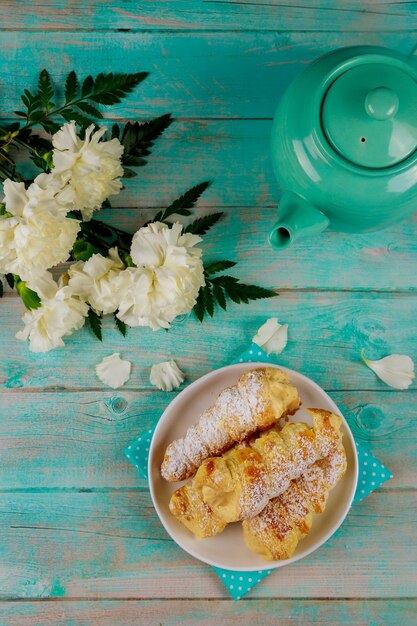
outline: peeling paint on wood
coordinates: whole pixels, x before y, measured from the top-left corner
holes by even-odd
[[[277,0],[168,1],[160,2],[55,0],[4,2],[0,5],[0,117],[10,117],[23,88],[36,85],[37,72],[47,65],[57,83],[73,67],[81,73],[150,70],[151,76],[133,95],[111,111],[111,119],[143,119],[170,111],[177,119],[157,145],[147,165],[112,204],[121,208],[102,212],[103,219],[132,231],[151,213],[200,180],[211,178],[214,183],[199,201],[198,214],[225,206],[228,215],[206,239],[206,259],[229,256],[240,261],[237,272],[242,279],[278,288],[280,298],[228,310],[206,324],[203,333],[196,320],[177,325],[168,333],[132,330],[124,340],[106,321],[104,345],[95,341],[85,329],[69,339],[67,349],[35,356],[13,338],[20,325],[21,303],[9,293],[0,303],[0,600],[0,623],[4,626],[197,624],[329,625],[415,624],[416,588],[416,389],[398,393],[387,388],[358,359],[363,346],[371,359],[396,351],[416,357],[417,271],[416,216],[381,233],[347,236],[330,232],[277,254],[265,242],[279,196],[269,164],[269,136],[275,105],[292,78],[311,60],[334,47],[363,43],[383,44],[407,53],[415,46],[416,4],[394,0],[385,2],[284,2]],[[394,479],[353,509],[335,537],[311,557],[273,574],[238,604],[233,603],[215,574],[176,547],[157,520],[144,482],[121,454],[127,442],[156,419],[172,396],[151,390],[148,378],[150,364],[173,355],[191,380],[235,358],[267,316],[289,323],[290,340],[280,362],[309,375],[327,389],[350,421],[354,432],[394,472]],[[134,362],[131,382],[117,393],[104,387],[93,374],[96,361],[116,350]]]
[[[185,553],[170,539],[158,521],[148,491],[113,491],[102,493],[54,493],[53,499],[49,493],[0,494],[0,505],[6,529],[2,533],[1,561],[3,569],[2,598],[50,598],[59,580],[58,595],[78,599],[99,598],[177,598],[186,592],[189,598],[226,598],[228,593],[214,572]],[[375,492],[364,502],[354,506],[340,529],[321,549],[302,561],[275,572],[251,592],[252,598],[385,598],[413,597],[416,585],[415,552],[416,542],[415,523],[410,523],[416,504],[416,493]],[[346,567],[347,555],[354,568]]]
[[[392,31],[416,28],[416,9],[414,4],[397,0],[385,1],[365,0],[367,1],[351,0],[342,4],[335,0],[315,0],[307,2],[280,0],[163,0],[139,3],[134,0],[115,0],[111,2],[75,0],[37,0],[35,20],[32,12],[33,4],[28,0],[3,0],[0,9],[2,27],[12,29],[67,30],[138,30],[215,30],[223,31],[228,30],[248,31],[258,30],[297,31],[316,31],[329,30],[377,32],[383,30]]]
[[[0,116],[9,115],[18,105],[23,88],[36,86],[38,72],[46,66],[51,72],[52,78],[59,84],[70,70],[74,69],[82,75],[87,73],[96,74],[106,68],[113,71],[149,71],[150,75],[127,100],[111,110],[117,117],[148,116],[170,112],[177,118],[269,118],[273,116],[278,100],[292,79],[312,60],[333,48],[349,45],[365,44],[386,45],[408,54],[416,45],[415,32],[390,33],[384,32],[368,33],[354,32],[284,33],[280,32],[246,33],[225,32],[220,34],[175,32],[160,33],[142,32],[134,33],[30,32],[24,33],[2,32],[2,53],[0,57],[0,89],[2,94]]]

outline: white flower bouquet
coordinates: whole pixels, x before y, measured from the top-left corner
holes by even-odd
[[[36,94],[26,90],[21,97],[26,110],[15,112],[22,120],[0,128],[0,179],[3,183],[4,198],[0,205],[0,270],[10,287],[16,289],[27,309],[23,316],[24,326],[16,335],[17,339],[28,340],[31,351],[44,352],[64,345],[64,338],[83,326],[87,319],[96,337],[102,340],[101,321],[103,315],[113,315],[118,329],[124,336],[128,327],[147,326],[153,329],[168,328],[176,318],[193,310],[201,322],[207,314],[213,316],[216,304],[225,310],[229,299],[237,303],[276,295],[273,291],[253,285],[247,285],[223,272],[236,264],[225,259],[204,266],[202,257],[201,236],[220,219],[223,213],[213,213],[185,224],[169,221],[174,216],[190,216],[192,208],[209,183],[205,181],[189,190],[132,235],[93,218],[94,213],[104,206],[109,207],[109,199],[123,189],[122,178],[136,175],[134,168],[145,165],[153,143],[172,121],[171,115],[164,115],[144,123],[129,122],[122,128],[114,123],[110,133],[106,126],[98,127],[96,122],[104,117],[99,105],[115,105],[142,81],[148,74],[100,74],[94,79],[89,75],[80,86],[75,72],[70,72],[65,82],[64,101],[60,106],[54,104],[55,92],[48,71],[42,70]],[[24,178],[17,168],[16,159],[26,152],[41,173]],[[56,281],[49,270],[66,261],[70,261]],[[34,127],[41,127],[47,136],[34,133]],[[0,281],[0,296],[4,286]]]

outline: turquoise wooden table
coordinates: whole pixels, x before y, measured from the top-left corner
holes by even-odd
[[[38,71],[46,66],[58,82],[72,67],[80,73],[150,70],[151,75],[136,93],[113,111],[116,119],[142,119],[170,111],[177,119],[157,145],[148,165],[117,199],[117,208],[103,213],[106,220],[132,231],[186,188],[209,177],[214,183],[198,204],[200,215],[214,207],[227,211],[227,218],[207,237],[206,259],[229,257],[239,261],[238,274],[247,281],[276,287],[280,297],[223,312],[203,326],[191,319],[155,336],[149,329],[130,331],[125,339],[108,325],[102,345],[83,330],[69,339],[66,348],[45,355],[33,354],[13,336],[20,326],[21,301],[8,293],[0,304],[0,409],[0,625],[252,624],[413,624],[416,618],[417,388],[398,393],[383,385],[358,359],[362,347],[371,359],[399,351],[417,357],[417,215],[383,232],[349,237],[331,232],[276,254],[266,243],[266,235],[275,215],[279,192],[272,178],[268,150],[272,114],[281,93],[308,61],[336,46],[365,43],[384,44],[407,53],[417,44],[417,4],[405,2],[294,2],[172,1],[163,2],[38,0],[1,2],[0,114],[3,118],[15,109],[23,87],[34,85]],[[211,569],[189,557],[171,541],[156,518],[145,483],[123,457],[123,448],[162,411],[170,396],[152,389],[148,373],[151,364],[173,356],[191,381],[234,358],[268,316],[289,324],[289,342],[281,363],[312,377],[329,392],[353,424],[354,432],[394,474],[394,478],[353,509],[341,529],[322,549],[305,560],[274,573],[236,604]],[[98,360],[116,350],[135,364],[127,386],[115,393],[100,384],[93,370]],[[116,398],[126,399],[127,407],[120,412]]]

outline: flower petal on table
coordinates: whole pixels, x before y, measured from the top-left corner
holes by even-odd
[[[159,363],[152,366],[150,374],[150,382],[159,389],[166,391],[171,391],[180,385],[184,380],[184,375],[175,362],[174,360]]]
[[[125,384],[130,379],[131,366],[131,362],[120,358],[120,353],[114,353],[111,355],[103,358],[101,362],[96,365],[96,373],[99,379],[105,384],[114,389],[118,388]]]
[[[361,357],[365,364],[387,385],[400,390],[408,389],[415,377],[413,360],[408,355],[394,354],[390,355],[379,360],[372,361],[365,358],[364,354],[364,350],[361,350]]]
[[[272,353],[278,354],[282,352],[286,346],[288,338],[288,324],[279,325],[277,318],[269,318],[258,330],[252,341],[263,349],[268,355]]]

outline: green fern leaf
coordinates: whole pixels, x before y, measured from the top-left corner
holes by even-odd
[[[274,297],[277,295],[274,291],[254,285],[249,285],[238,282],[228,282],[223,286],[230,299],[237,303],[243,302],[247,303],[252,300]]]
[[[95,80],[89,94],[87,92],[90,82],[84,88],[85,80],[83,86],[83,96],[88,96],[89,99],[97,103],[108,105],[119,103],[129,93],[141,82],[149,75],[146,71],[133,74],[112,73],[106,74],[100,73]]]
[[[239,281],[237,278],[229,275],[224,275],[216,277],[210,279],[210,282],[214,284],[218,284],[223,287],[231,287],[236,286]]]
[[[242,299],[244,298],[248,300],[254,300],[274,297],[278,295],[272,290],[255,285],[251,285],[240,283],[238,283],[236,289]]]
[[[98,108],[93,106],[87,102],[80,102],[75,105],[80,109],[80,110],[96,119],[100,119],[104,118],[102,113]]]
[[[90,325],[91,328],[94,334],[97,338],[98,340],[102,341],[102,320],[100,316],[99,316],[90,308],[88,312],[88,318]]]
[[[216,284],[214,285],[213,286],[213,294],[216,301],[220,307],[224,310],[226,310],[226,300],[223,289],[222,287]]]
[[[81,93],[82,97],[87,97],[92,92],[94,84],[94,80],[92,76],[90,75],[84,79]]]
[[[184,232],[189,233],[200,235],[206,234],[213,225],[217,223],[224,213],[219,211],[218,213],[214,213],[198,218],[191,223],[185,228]]]
[[[155,141],[173,121],[170,115],[166,114],[144,123],[127,123],[124,128],[122,135],[121,142],[124,147],[124,152],[122,158],[122,164],[132,166],[144,166],[147,162],[144,157],[148,156]]]
[[[23,103],[26,107],[27,108],[29,108],[30,102],[30,101],[26,94],[22,94],[21,97],[21,99]]]
[[[47,70],[43,69],[40,73],[38,84],[40,101],[42,106],[45,111],[48,111],[54,106],[52,100],[54,92],[50,76]]]
[[[214,311],[214,300],[212,290],[210,283],[205,283],[207,284],[203,287],[203,291],[204,305],[206,311],[210,317],[213,317]]]
[[[210,184],[210,181],[206,181],[193,187],[187,191],[177,199],[167,208],[166,208],[162,214],[161,221],[165,221],[169,217],[175,214],[182,215],[190,215],[191,211],[189,209],[193,208],[201,194],[207,189]]]
[[[23,94],[21,95],[21,99],[27,109],[27,119],[29,120],[34,113],[42,106],[41,99],[39,94],[34,95],[27,89],[25,89]],[[42,116],[44,115],[44,111],[39,111],[39,115]]]
[[[125,336],[126,336],[127,330],[127,325],[116,316],[116,314],[114,314],[115,323],[117,328],[122,335]]]
[[[44,129],[45,130],[51,134],[55,134],[61,127],[61,125],[55,122],[48,118],[39,121],[40,124]]]
[[[6,280],[10,288],[13,289],[15,285],[15,282],[13,274],[9,273],[5,275]]]
[[[69,122],[74,120],[80,127],[84,129],[88,127],[89,125],[94,124],[94,120],[85,116],[77,111],[73,109],[66,109],[61,111],[61,115],[65,120]]]
[[[205,310],[204,297],[203,293],[204,287],[201,287],[198,296],[196,300],[196,303],[193,309],[196,315],[200,322],[202,322],[204,318],[205,314]]]
[[[226,284],[225,286],[224,284],[224,289],[228,297],[234,302],[238,304],[242,303],[241,302],[241,298],[238,291],[228,284]]]
[[[68,75],[66,79],[65,86],[65,100],[66,104],[69,103],[77,96],[79,88],[78,80],[75,71],[71,71]]]
[[[125,167],[123,169],[123,177],[126,178],[133,178],[137,176],[137,172],[129,168]]]
[[[231,261],[227,260],[220,260],[222,261],[215,262],[210,264],[204,268],[207,275],[212,275],[231,268],[235,266],[236,262]]]

